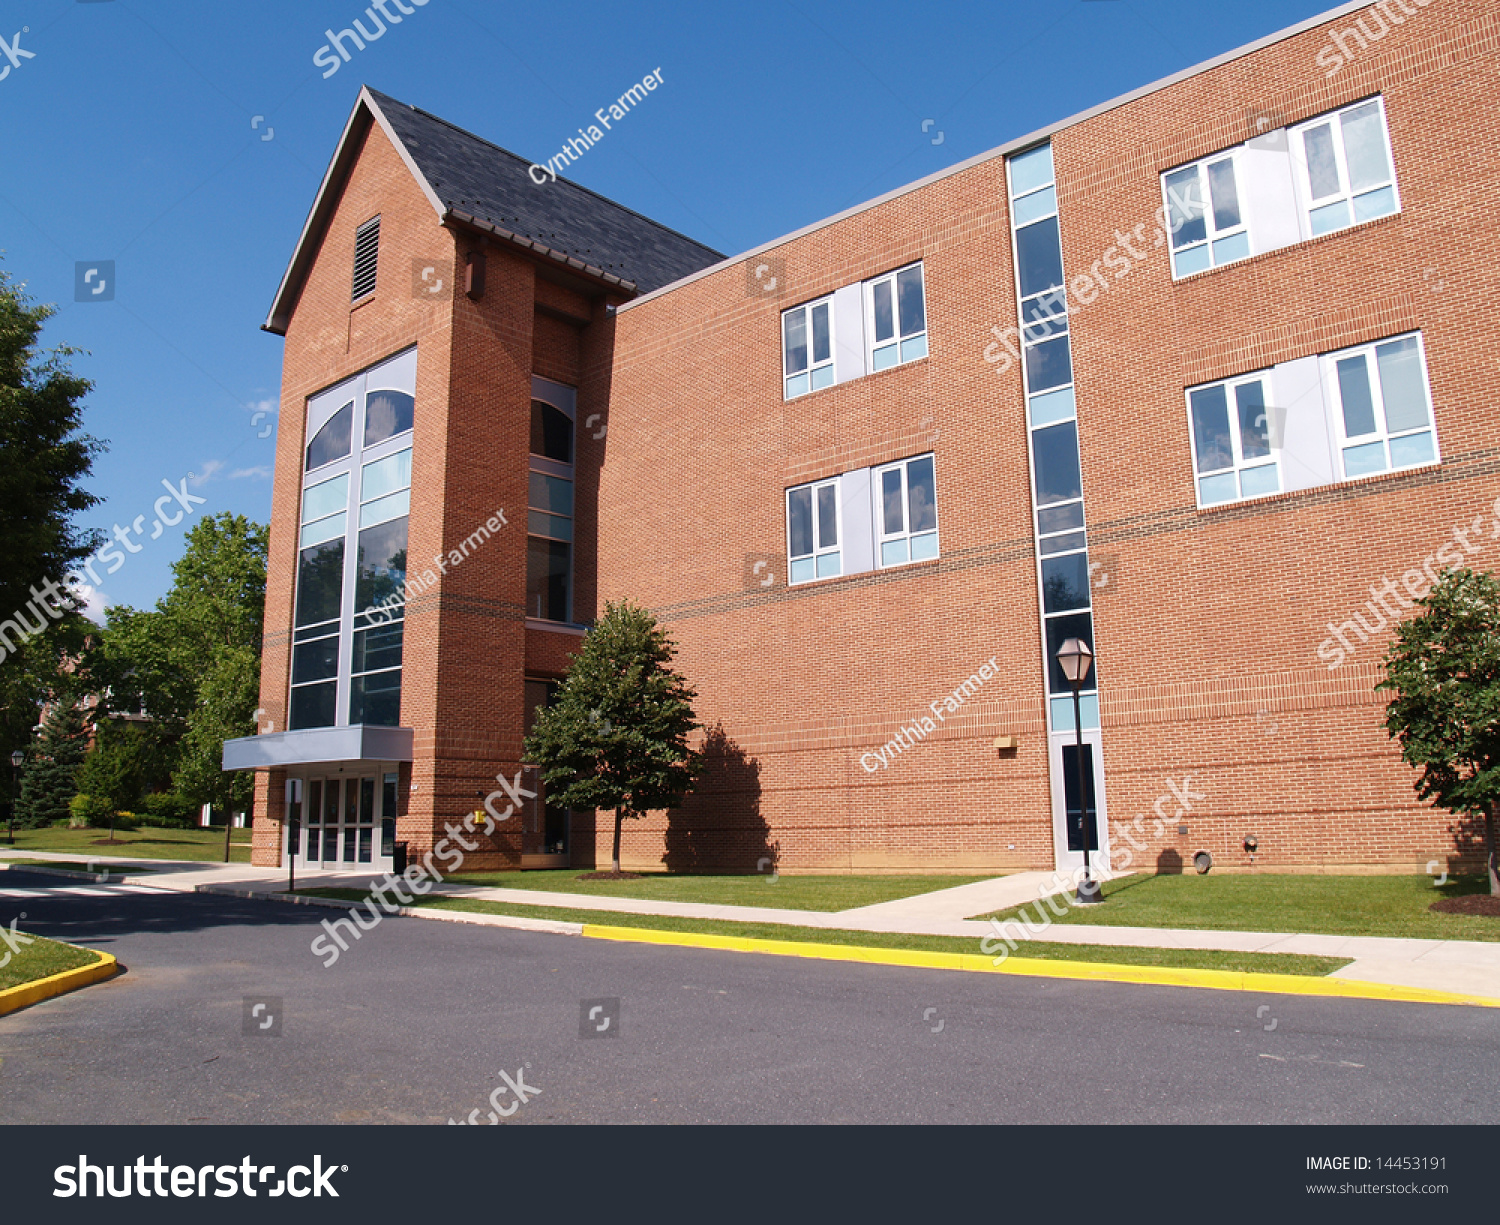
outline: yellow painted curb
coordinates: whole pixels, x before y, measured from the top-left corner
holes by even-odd
[[[11,988],[0,991],[0,1015],[8,1014],[46,999],[58,996],[111,977],[118,972],[117,960],[114,956],[94,950],[84,950],[93,953],[99,959],[92,964],[79,967]]]
[[[1464,994],[1354,980],[1254,972],[1032,959],[1011,956],[997,966],[989,956],[931,951],[887,949],[584,924],[582,935],[598,939],[768,954],[917,968],[1146,985],[1165,985],[1221,990],[1500,1008],[1500,999]]]

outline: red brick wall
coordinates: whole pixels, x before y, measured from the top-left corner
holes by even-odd
[[[419,300],[410,293],[412,259],[438,263],[457,285],[472,237],[445,232],[378,130],[345,188],[287,334],[261,704],[283,725],[305,397],[414,342],[421,343],[411,527],[412,565],[454,547],[499,508],[510,523],[408,609],[402,721],[418,733],[403,837],[419,852],[519,765],[523,676],[560,676],[577,638],[526,628],[524,617],[526,458],[532,373],[578,386],[576,618],[590,621],[608,600],[630,597],[655,610],[676,639],[711,737],[711,772],[681,813],[628,824],[626,864],[691,868],[980,871],[1053,865],[1053,833],[1021,375],[982,360],[992,327],[1017,321],[1003,163],[993,158],[780,246],[777,297],[750,289],[741,263],[613,315],[600,295],[555,284],[533,259],[490,244],[485,299]],[[1161,171],[1247,139],[1259,114],[1292,123],[1379,91],[1385,98],[1403,204],[1400,215],[1173,284],[1165,250],[1156,250],[1075,319],[1073,350],[1091,547],[1112,578],[1095,603],[1109,816],[1126,821],[1185,778],[1202,798],[1146,855],[1210,850],[1221,867],[1245,867],[1244,834],[1260,838],[1259,865],[1291,870],[1409,870],[1469,848],[1448,817],[1420,806],[1381,726],[1376,643],[1332,673],[1315,655],[1329,621],[1344,621],[1382,578],[1413,567],[1500,495],[1491,411],[1497,388],[1496,233],[1489,197],[1500,145],[1494,98],[1500,19],[1480,0],[1445,0],[1393,29],[1330,79],[1316,60],[1330,26],[1285,40],[1055,134],[1066,269],[1086,272],[1124,230],[1155,216]],[[1424,331],[1443,466],[1202,513],[1195,508],[1184,387],[1414,328]],[[936,453],[941,559],[788,590],[783,490],[793,484],[931,450]],[[923,258],[930,357],[784,403],[779,378],[781,309]],[[859,760],[994,656],[1001,673],[939,731],[872,774]],[[349,310],[353,228],[378,210],[383,215],[380,287],[373,302]],[[281,778],[259,787],[256,861],[274,862]],[[607,854],[611,819],[581,813],[574,822],[574,864]],[[515,866],[525,846],[511,823],[469,865]],[[1020,737],[1011,756],[991,747],[1000,734]]]
[[[1401,215],[1174,284],[1165,250],[1156,251],[1076,319],[1073,347],[1085,492],[1095,560],[1108,557],[1115,585],[1097,599],[1107,795],[1112,818],[1126,821],[1187,775],[1205,798],[1150,852],[1210,850],[1222,867],[1248,865],[1239,841],[1255,832],[1265,867],[1410,870],[1459,849],[1448,816],[1422,807],[1382,729],[1373,644],[1334,674],[1314,654],[1330,620],[1344,620],[1384,575],[1400,575],[1495,499],[1495,265],[1499,242],[1485,188],[1497,169],[1496,15],[1474,0],[1415,15],[1329,80],[1316,60],[1329,26],[1284,41],[1064,130],[1054,137],[1066,269],[1077,275],[1159,207],[1161,171],[1247,139],[1259,113],[1292,123],[1375,92],[1384,93],[1404,207]],[[1053,854],[1021,376],[982,362],[990,328],[1017,320],[1002,163],[993,159],[778,247],[781,296],[749,298],[741,264],[624,311],[618,318],[608,455],[601,481],[601,596],[641,599],[668,623],[707,723],[720,722],[748,761],[727,771],[733,795],[693,805],[699,840],[752,868],[746,835],[715,826],[764,822],[784,868],[1050,868]],[[1212,512],[1196,511],[1183,391],[1189,385],[1417,327],[1424,331],[1444,465],[1436,472],[1389,477]],[[784,487],[929,449],[936,451],[941,561],[788,590],[753,586],[746,559],[763,555],[784,579]],[[779,376],[779,310],[922,257],[925,261],[930,357],[783,404]],[[958,719],[872,777],[857,758],[994,654],[1004,671]],[[660,813],[625,835],[629,860],[655,865],[672,844]],[[995,733],[1020,733],[1019,753],[1001,760],[989,744]]]
[[[1494,105],[1500,22],[1491,5],[1469,1],[1422,10],[1328,77],[1315,58],[1345,18],[1098,117],[1054,138],[1065,260],[1069,273],[1085,272],[1121,230],[1150,218],[1159,204],[1159,172],[1247,139],[1257,112],[1291,124],[1379,92],[1384,98],[1403,209],[1397,216],[1262,255],[1174,285],[1165,248],[1154,252],[1085,312],[1073,333],[1084,485],[1093,546],[1112,557],[1114,585],[1096,601],[1096,631],[1106,676],[1102,697],[1108,796],[1116,820],[1147,810],[1167,779],[1190,773],[1205,799],[1174,846],[1185,858],[1201,847],[1224,866],[1248,866],[1244,835],[1258,836],[1260,867],[1414,868],[1470,845],[1454,838],[1452,817],[1416,803],[1409,770],[1384,732],[1378,662],[1388,631],[1333,672],[1315,654],[1331,622],[1343,622],[1370,597],[1369,586],[1410,569],[1495,500],[1497,435],[1491,408],[1500,384],[1493,275],[1500,239],[1480,185],[1500,170],[1500,117]],[[1443,465],[1434,471],[1382,477],[1221,510],[1195,510],[1184,387],[1414,329],[1423,331]],[[1475,561],[1493,568],[1500,543]]]
[[[284,726],[307,397],[415,343],[419,348],[408,567],[412,576],[447,565],[437,584],[410,600],[406,612],[401,723],[415,730],[414,762],[404,774],[398,835],[417,857],[497,788],[496,774],[513,780],[520,764],[525,675],[561,676],[578,637],[525,629],[527,479],[532,373],[577,386],[585,375],[584,350],[590,351],[591,405],[600,406],[600,367],[608,364],[590,333],[606,326],[602,300],[538,277],[533,259],[473,234],[446,230],[380,128],[366,137],[315,257],[287,331],[269,573],[261,702],[280,731]],[[256,863],[279,863],[285,775],[278,771],[259,775],[254,856]],[[354,228],[378,212],[383,218],[376,294],[350,309]],[[465,858],[468,868],[518,867],[523,849],[522,821],[513,818]],[[579,616],[589,615],[594,603],[592,531],[577,546]],[[465,255],[481,249],[487,257],[486,293],[477,303],[461,293]],[[418,291],[413,264],[434,265],[449,291],[437,296]],[[579,814],[580,861],[592,855],[592,814]],[[579,468],[599,463],[598,447],[580,427]],[[465,541],[498,513],[507,521],[499,531],[464,548]]]
[[[411,555],[418,558],[435,553],[444,531],[439,497],[448,463],[447,418],[451,308],[447,299],[414,293],[413,260],[433,263],[451,287],[462,272],[452,237],[438,225],[432,207],[378,126],[367,132],[353,170],[343,186],[286,330],[270,539],[261,700],[277,731],[284,731],[305,435],[305,409],[307,398],[412,345],[419,344],[410,529]],[[429,729],[436,696],[434,681],[438,637],[436,595],[417,597],[407,609],[404,651],[403,723]],[[270,819],[256,823],[252,855],[256,863],[279,863],[284,773],[277,771],[257,776],[257,809]],[[377,214],[382,216],[377,291],[356,305],[350,303],[355,227]],[[419,759],[431,752],[432,732],[418,731],[417,791],[410,799],[411,816],[400,823],[399,838],[411,835],[411,825],[431,820],[432,767]]]

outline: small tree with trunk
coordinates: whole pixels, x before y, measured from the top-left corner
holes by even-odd
[[[614,810],[612,872],[619,874],[622,821],[680,804],[696,778],[700,762],[687,740],[700,727],[691,705],[697,694],[672,667],[676,646],[647,611],[627,601],[606,606],[605,616],[588,633],[552,706],[540,711],[525,744],[526,759],[539,767],[549,802],[570,807]]]
[[[1385,658],[1387,677],[1376,688],[1394,692],[1386,707],[1388,733],[1400,741],[1404,761],[1422,771],[1414,785],[1419,797],[1483,825],[1490,894],[1500,896],[1500,867],[1497,863],[1497,821],[1500,817],[1500,583],[1490,574],[1461,569],[1449,572],[1417,603],[1422,612],[1400,623]]]

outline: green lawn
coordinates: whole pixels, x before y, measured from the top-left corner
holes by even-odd
[[[451,878],[453,883],[680,902],[695,902],[834,912],[990,879],[986,876],[871,876],[833,875],[780,876],[773,882],[769,875],[698,875],[652,872],[635,881],[582,881],[580,869],[530,871],[462,873]]]
[[[98,958],[92,951],[34,936],[34,942],[23,946],[12,954],[8,964],[0,968],[0,990],[12,988],[68,970],[93,963]]]
[[[1104,885],[1104,904],[1069,908],[1061,918],[1042,908],[1055,923],[1417,938],[1500,941],[1500,919],[1435,913],[1427,908],[1439,899],[1488,892],[1484,877],[1457,877],[1438,889],[1429,876],[1197,875],[1130,876]],[[1016,908],[995,914],[1000,919],[1015,917]]]
[[[16,829],[14,847],[0,840],[0,850],[24,852],[58,852],[82,857],[97,856],[205,861],[222,861],[224,844],[223,829],[191,830],[148,828],[131,831],[115,831],[121,845],[95,846],[93,842],[109,837],[107,830],[81,830],[51,827],[43,829]],[[250,830],[234,830],[230,862],[248,863],[250,858]]]
[[[978,954],[980,941],[972,939],[800,927],[788,925],[705,920],[503,903],[480,899],[428,895],[419,905],[475,913],[496,914],[590,924],[847,946]],[[1159,949],[1030,942],[1020,946],[1014,956],[1022,958],[1286,974],[1323,977],[1350,963],[1345,959],[1293,955]],[[354,902],[363,901],[368,895],[355,890],[310,889],[297,892]]]

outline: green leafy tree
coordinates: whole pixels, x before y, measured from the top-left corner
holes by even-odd
[[[200,520],[187,535],[185,554],[173,565],[174,585],[152,611],[112,607],[90,670],[115,710],[143,710],[177,746],[172,775],[174,788],[194,803],[208,803],[222,809],[248,807],[254,788],[251,774],[225,774],[220,766],[223,740],[254,733],[265,594],[267,528],[242,516],[225,513]]]
[[[69,701],[62,701],[51,710],[44,721],[40,736],[30,751],[21,773],[21,792],[17,807],[16,824],[23,828],[38,828],[69,819],[69,802],[77,792],[76,778],[88,748],[89,727],[82,711]]]
[[[249,809],[253,798],[254,777],[251,771],[226,772],[222,768],[222,749],[224,740],[252,734],[255,729],[254,712],[258,702],[260,653],[242,644],[217,650],[202,678],[197,705],[189,721],[173,783],[179,793],[197,803],[207,803],[224,812]]]
[[[8,760],[10,753],[18,748],[29,752],[43,708],[51,702],[75,702],[89,690],[75,666],[86,645],[88,633],[96,629],[92,622],[71,611],[42,634],[28,639],[0,663],[0,759]],[[6,789],[8,794],[13,784],[7,770]]]
[[[1500,583],[1490,574],[1463,569],[1448,572],[1418,604],[1422,612],[1400,623],[1385,658],[1387,677],[1376,688],[1394,692],[1386,707],[1388,733],[1400,741],[1404,761],[1422,771],[1414,786],[1420,797],[1483,825],[1491,895],[1500,895],[1500,867],[1497,862],[1497,819],[1500,815]]]
[[[159,731],[153,724],[119,719],[99,719],[95,726],[94,744],[86,756],[77,777],[78,790],[100,802],[109,815],[110,837],[114,837],[115,815],[121,810],[134,811],[146,793],[167,781],[166,764]]]
[[[56,312],[50,306],[34,306],[4,271],[0,269],[0,453],[6,458],[0,469],[0,555],[6,563],[0,570],[0,618],[9,617],[36,598],[32,588],[48,579],[58,582],[96,546],[95,536],[74,527],[74,517],[100,501],[80,487],[103,444],[80,432],[84,399],[92,384],[70,372],[66,360],[80,351],[66,346],[42,352],[38,343],[44,322]]]
[[[539,766],[549,802],[566,807],[612,809],[615,816],[611,870],[619,874],[622,821],[658,809],[678,807],[691,787],[700,767],[699,756],[689,748],[688,739],[699,726],[691,705],[697,694],[671,666],[677,648],[648,611],[628,602],[607,605],[604,617],[588,633],[552,706],[540,711],[524,746],[527,760]]]
[[[43,705],[50,700],[68,701],[66,662],[78,656],[87,624],[76,612],[76,602],[62,585],[67,574],[97,543],[95,535],[76,528],[75,517],[99,502],[81,487],[102,444],[81,432],[82,401],[92,385],[68,370],[67,359],[79,351],[65,346],[43,352],[39,344],[42,327],[55,311],[48,306],[34,306],[4,270],[0,268],[0,456],[0,559],[0,709],[0,756],[29,743]]]

